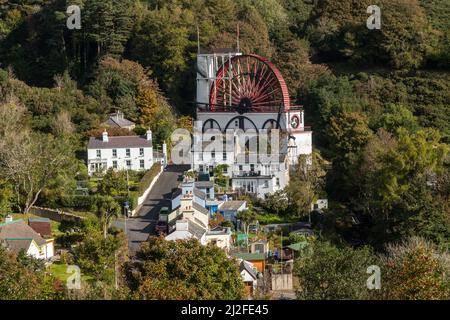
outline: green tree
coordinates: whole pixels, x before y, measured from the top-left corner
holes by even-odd
[[[364,247],[360,249],[354,249],[346,247],[337,247],[329,243],[317,241],[309,245],[295,261],[294,272],[299,278],[299,289],[297,292],[298,299],[313,300],[367,299],[370,296],[366,284],[368,276],[366,272],[367,268],[372,265],[376,265],[378,260],[369,247]]]
[[[286,188],[286,192],[289,206],[291,211],[290,214],[295,217],[302,217],[310,213],[311,209],[311,205],[323,191],[325,171],[324,170],[324,163],[322,158],[319,153],[313,152],[312,156],[300,155],[298,161],[295,172],[291,174],[289,183]]]
[[[42,269],[34,269],[35,264],[29,262],[28,266],[22,264],[16,254],[6,251],[4,247],[0,244],[0,300],[24,300],[47,299],[60,299],[64,297],[64,289],[61,283],[60,283],[50,276]]]
[[[439,178],[445,174],[444,162],[449,150],[447,145],[440,143],[440,136],[437,131],[429,129],[422,129],[413,134],[404,129],[398,129],[398,139],[388,135],[383,136],[379,133],[373,142],[368,145],[365,158],[364,180],[365,196],[363,201],[367,203],[368,211],[374,218],[376,222],[374,232],[379,241],[394,240],[402,236],[421,235],[434,239],[440,239],[448,242],[448,237],[444,236],[450,226],[448,216],[448,194],[445,190],[439,191]]]
[[[138,260],[129,264],[127,268],[127,278],[129,287],[134,294],[134,298],[143,299],[205,300],[240,299],[244,298],[244,288],[236,261],[227,257],[226,253],[218,247],[210,245],[204,246],[194,239],[183,241],[166,241],[162,238],[153,237],[142,245],[136,256]]]
[[[99,219],[104,239],[108,238],[107,237],[108,229],[113,219],[119,216],[121,212],[121,208],[115,199],[110,196],[104,196],[96,195],[93,204],[93,210]]]

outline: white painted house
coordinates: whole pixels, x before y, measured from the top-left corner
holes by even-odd
[[[261,56],[220,49],[212,52],[197,54],[197,110],[194,131],[201,134],[194,135],[194,149],[191,153],[191,166],[194,171],[211,174],[217,165],[228,165],[225,175],[231,178],[233,190],[254,195],[260,198],[282,189],[288,184],[290,171],[297,164],[299,155],[312,155],[312,130],[305,123],[304,107],[291,105],[288,89],[280,71],[267,59]],[[258,144],[250,141],[267,141],[267,132],[275,133],[280,132],[278,144],[271,143],[272,158],[260,156],[268,153],[252,147]],[[229,136],[222,140],[216,138],[214,132]],[[222,146],[225,140],[230,147],[226,151]]]
[[[9,220],[6,223],[0,224],[0,245],[4,245],[9,250],[18,253],[22,251],[29,256],[39,259],[48,260],[54,256],[54,239],[51,238],[45,239],[31,228],[24,220],[17,220],[13,221]]]
[[[105,129],[101,137],[91,137],[88,144],[88,157],[87,162],[89,175],[96,173],[102,173],[111,168],[118,170],[135,170],[133,171],[149,170],[152,166],[154,162],[153,156],[152,137],[151,129],[147,131],[146,135],[142,136],[115,136],[109,137]]]

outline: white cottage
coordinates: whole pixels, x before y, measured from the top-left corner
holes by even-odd
[[[91,137],[88,144],[88,171],[89,175],[96,173],[102,173],[111,168],[118,170],[132,170],[136,171],[145,170],[149,170],[152,166],[154,162],[153,158],[152,135],[151,129],[147,131],[146,135],[142,136],[117,136],[109,137],[106,129],[100,137]]]

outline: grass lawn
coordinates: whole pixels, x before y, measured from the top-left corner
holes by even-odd
[[[274,214],[264,213],[266,214],[261,214],[257,215],[257,219],[261,225],[269,224],[288,223],[297,222],[299,218],[284,217]]]
[[[54,264],[50,265],[48,271],[58,279],[62,281],[62,282],[66,282],[69,276],[73,275],[72,274],[67,272],[68,265],[66,264],[52,263]],[[85,281],[85,282],[93,280],[92,276],[83,275],[83,273],[81,273],[81,281]]]

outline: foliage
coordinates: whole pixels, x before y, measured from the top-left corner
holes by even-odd
[[[307,300],[314,299],[326,300],[345,299],[367,299],[369,294],[366,284],[368,276],[366,272],[367,267],[376,264],[377,259],[372,253],[369,247],[365,247],[360,249],[354,249],[346,247],[339,248],[329,243],[325,242],[316,241],[305,250],[295,262],[294,272],[299,278],[299,289],[297,293],[298,298]]]
[[[100,281],[112,282],[114,274],[114,267],[116,260],[116,254],[122,244],[121,243],[122,239],[109,234],[105,237],[100,232],[88,232],[81,243],[74,249],[74,256],[75,262],[83,271],[93,276]]]
[[[154,179],[160,171],[161,167],[159,163],[155,163],[150,169],[151,170],[147,171],[141,180],[139,184],[139,188],[138,193],[139,191],[139,196],[142,196],[146,190],[147,190]]]
[[[92,210],[97,216],[100,222],[103,232],[103,236],[105,240],[107,237],[107,232],[113,218],[115,218],[119,216],[121,212],[121,208],[119,204],[115,200],[112,196],[106,196],[96,195],[93,202],[93,206]]]
[[[244,295],[244,287],[239,272],[237,262],[233,259],[228,258],[224,251],[212,245],[204,246],[194,239],[185,241],[166,241],[162,238],[150,238],[147,243],[143,244],[137,255],[138,261],[128,264],[127,273],[127,279],[134,298],[147,299],[201,300],[206,299],[242,299]]]
[[[386,255],[383,259],[382,280],[382,293],[383,299],[394,300],[437,300],[448,299],[450,296],[450,282],[449,255],[438,250],[430,243],[419,238],[410,238],[399,244],[388,246]]]
[[[432,233],[436,239],[445,234],[450,226],[447,215],[448,211],[446,204],[449,194],[445,191],[441,192],[437,190],[440,176],[445,175],[444,160],[448,152],[448,146],[439,142],[441,136],[434,130],[420,130],[413,134],[404,129],[398,130],[398,139],[380,132],[368,146],[365,158],[365,194],[363,198],[369,208],[368,212],[374,217],[376,224],[374,231],[378,240],[396,239],[396,237],[412,235],[420,235],[429,237]],[[429,233],[430,229],[434,229],[434,232]]]
[[[61,299],[64,295],[63,289],[60,283],[50,276],[45,274],[45,270],[41,269],[33,269],[34,263],[23,264],[15,254],[7,251],[0,245],[0,300],[54,299]],[[31,259],[26,258],[29,262]]]
[[[25,116],[25,109],[12,101],[8,103],[0,105],[1,122],[18,121],[12,124],[4,124],[3,130],[0,134],[0,159],[1,177],[7,181],[14,185],[16,196],[20,206],[24,213],[28,213],[29,208],[35,204],[43,190],[57,180],[59,177],[67,175],[73,168],[73,152],[69,141],[63,137],[55,137],[52,135],[31,132],[28,126],[22,123]]]
[[[322,158],[319,153],[315,152],[310,156],[300,155],[298,161],[295,172],[291,175],[289,183],[286,189],[290,213],[291,216],[302,217],[310,212],[312,203],[316,200],[323,187],[324,177],[325,173],[323,167],[324,163]]]

